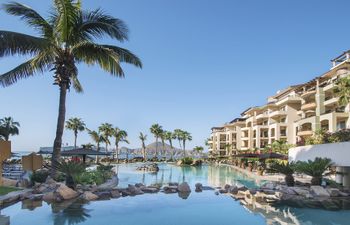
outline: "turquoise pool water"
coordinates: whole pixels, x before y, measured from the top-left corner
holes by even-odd
[[[254,225],[277,224],[285,225],[289,224],[304,225],[345,225],[350,224],[350,211],[339,211],[335,212],[320,210],[288,208],[272,208],[268,210],[263,210],[253,207],[246,207],[226,195],[215,195],[214,191],[205,191],[201,193],[191,192],[187,199],[180,198],[177,194],[146,194],[138,196],[115,199],[107,201],[97,201],[87,204],[83,204],[77,201],[66,202],[59,204],[48,204],[44,202],[21,202],[1,210],[0,225],[10,224],[15,225],[33,224],[38,225],[69,225],[73,224],[90,225],[106,225],[110,224],[123,225],[228,225]],[[121,186],[131,183],[145,182],[146,184],[188,181],[192,188],[195,183],[200,182],[206,185],[219,186],[228,183],[238,182],[253,186],[259,185],[253,180],[248,178],[227,166],[203,166],[202,169],[196,168],[183,168],[163,164],[158,174],[150,174],[134,171],[136,165],[120,165],[118,169]]]

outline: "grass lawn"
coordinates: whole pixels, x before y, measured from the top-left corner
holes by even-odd
[[[10,187],[0,186],[0,195],[4,195],[10,192],[20,190],[20,189],[14,187]]]

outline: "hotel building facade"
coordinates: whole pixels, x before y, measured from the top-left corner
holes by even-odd
[[[332,66],[330,70],[306,83],[289,87],[268,98],[266,104],[262,106],[251,107],[241,113],[241,117],[235,119],[221,126],[211,128],[211,135],[208,142],[210,153],[221,156],[229,156],[241,150],[257,149],[261,149],[277,140],[293,144],[304,141],[309,137],[313,136],[317,130],[323,129],[332,132],[350,127],[350,106],[339,106],[338,99],[334,93],[337,81],[341,78],[350,75],[350,51],[348,51],[332,60]]]

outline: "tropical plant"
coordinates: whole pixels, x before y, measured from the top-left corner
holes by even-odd
[[[340,106],[346,106],[350,101],[350,77],[348,74],[348,76],[341,78],[336,82],[336,87],[335,85],[334,93],[339,99],[338,101]]]
[[[74,149],[78,148],[77,147],[77,138],[79,130],[81,132],[85,130],[86,129],[86,125],[85,124],[81,118],[79,118],[73,117],[75,118],[71,118],[67,121],[66,122],[66,129],[72,130],[74,133]]]
[[[166,157],[166,151],[165,147],[166,133],[168,131],[163,130],[161,134],[160,133],[160,137],[162,144],[162,154],[161,154],[163,158]]]
[[[182,135],[183,131],[180,129],[175,129],[173,133],[174,135],[174,139],[177,139],[179,143],[180,149],[182,149],[181,140],[182,142]]]
[[[313,161],[311,160],[306,161],[308,162],[303,161],[299,161],[297,162],[295,167],[296,171],[303,173],[312,177],[311,182],[312,185],[321,185],[323,176],[328,174],[329,173],[325,173],[327,169],[331,166],[332,166],[332,160],[328,158],[324,158],[316,157]]]
[[[293,145],[292,144],[288,144],[286,141],[280,140],[276,140],[271,144],[270,149],[274,152],[278,152],[282,154],[287,154],[289,149],[293,147]]]
[[[287,163],[281,162],[276,162],[276,161],[270,164],[268,169],[269,171],[274,172],[280,173],[285,175],[285,181],[287,186],[294,186],[295,182],[293,175],[295,171],[295,164],[293,163],[285,162]]]
[[[205,149],[201,146],[195,146],[193,149],[193,151],[197,153],[197,154],[201,154],[204,150]]]
[[[143,160],[145,161],[147,160],[146,155],[146,147],[145,142],[147,139],[147,135],[146,135],[141,132],[140,131],[139,138],[141,140],[142,144],[142,148]]]
[[[2,136],[5,141],[8,141],[10,136],[17,135],[19,134],[19,129],[20,125],[19,122],[14,121],[12,117],[5,117],[1,119],[0,120],[0,137]]]
[[[96,143],[97,151],[100,151],[100,143],[103,142],[103,136],[99,133],[101,132],[90,130],[91,129],[87,129],[88,133],[94,142]],[[96,163],[99,163],[99,157],[100,156],[96,155]]]
[[[62,173],[65,174],[66,180],[66,185],[71,188],[75,189],[77,183],[75,179],[85,171],[85,166],[84,164],[71,161],[69,161],[67,162],[63,161],[58,164],[57,170]]]
[[[158,139],[161,135],[163,132],[162,126],[161,126],[158,124],[153,124],[150,129],[150,131],[154,136],[156,140],[156,145],[155,156],[157,159],[158,155]]]
[[[115,128],[114,129],[113,135],[115,139],[116,155],[116,159],[118,163],[119,159],[119,143],[123,142],[129,144],[129,141],[127,139],[128,134],[127,133],[125,130],[122,130],[117,127]]]
[[[192,137],[190,133],[186,131],[183,131],[181,135],[182,145],[183,143],[183,149],[184,157],[186,157],[186,151],[185,147],[186,145],[186,141],[192,141]]]
[[[110,144],[110,140],[109,139],[114,133],[114,129],[112,124],[106,123],[104,123],[100,125],[98,129],[102,136],[102,140],[105,144],[105,146],[106,150],[105,148],[106,154],[108,151],[108,145]]]
[[[90,143],[85,143],[87,144],[83,144],[81,145],[83,149],[92,149],[94,146],[94,144]]]
[[[80,0],[54,0],[52,9],[49,18],[45,19],[38,12],[31,8],[22,4],[14,2],[8,3],[3,5],[3,9],[10,15],[19,16],[30,27],[37,31],[40,37],[37,37],[25,34],[1,30],[0,33],[0,56],[19,55],[31,56],[31,58],[10,71],[0,75],[0,85],[5,87],[13,84],[22,79],[28,78],[46,71],[53,71],[54,75],[54,84],[58,85],[60,93],[56,135],[53,146],[52,163],[53,166],[51,172],[55,176],[55,170],[59,161],[60,157],[66,110],[66,95],[71,86],[78,92],[82,92],[83,89],[78,79],[78,74],[77,63],[85,63],[89,65],[98,65],[105,71],[114,76],[120,77],[124,77],[124,73],[119,63],[128,63],[141,68],[142,66],[141,61],[136,56],[126,49],[111,45],[96,44],[95,40],[105,37],[120,41],[124,41],[128,39],[128,29],[124,22],[107,14],[100,9],[92,10],[84,10],[82,9]]]
[[[165,138],[169,143],[171,150],[171,154],[170,159],[172,162],[174,155],[174,149],[173,147],[172,140],[175,139],[174,133],[170,132],[171,131],[166,131],[165,136]]]

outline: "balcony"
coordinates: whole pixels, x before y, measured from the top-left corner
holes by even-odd
[[[330,83],[332,84],[329,84],[323,88],[324,92],[330,91],[334,89],[336,87],[335,83]]]
[[[301,94],[301,97],[305,99],[306,98],[308,97],[316,94],[316,90],[310,90],[312,91],[307,91]]]
[[[285,111],[277,110],[279,111],[275,111],[270,113],[270,117],[273,118],[281,116],[283,116],[287,115],[287,112]]]
[[[275,103],[278,106],[283,105],[287,103],[299,103],[301,102],[301,98],[297,96],[293,95],[289,96],[283,98],[279,100]]]
[[[259,119],[266,119],[270,116],[268,114],[264,113],[262,114],[260,114],[256,116],[257,121]]]
[[[307,110],[311,110],[315,109],[317,105],[316,106],[316,102],[310,102],[312,103],[307,103],[302,105],[301,108],[301,110],[306,111]]]
[[[299,136],[303,137],[308,136],[312,136],[313,135],[313,131],[311,130],[303,130],[305,131],[300,131],[296,134]]]
[[[325,106],[334,105],[338,103],[339,99],[340,98],[335,97],[333,98],[331,98],[325,101],[324,104]]]

